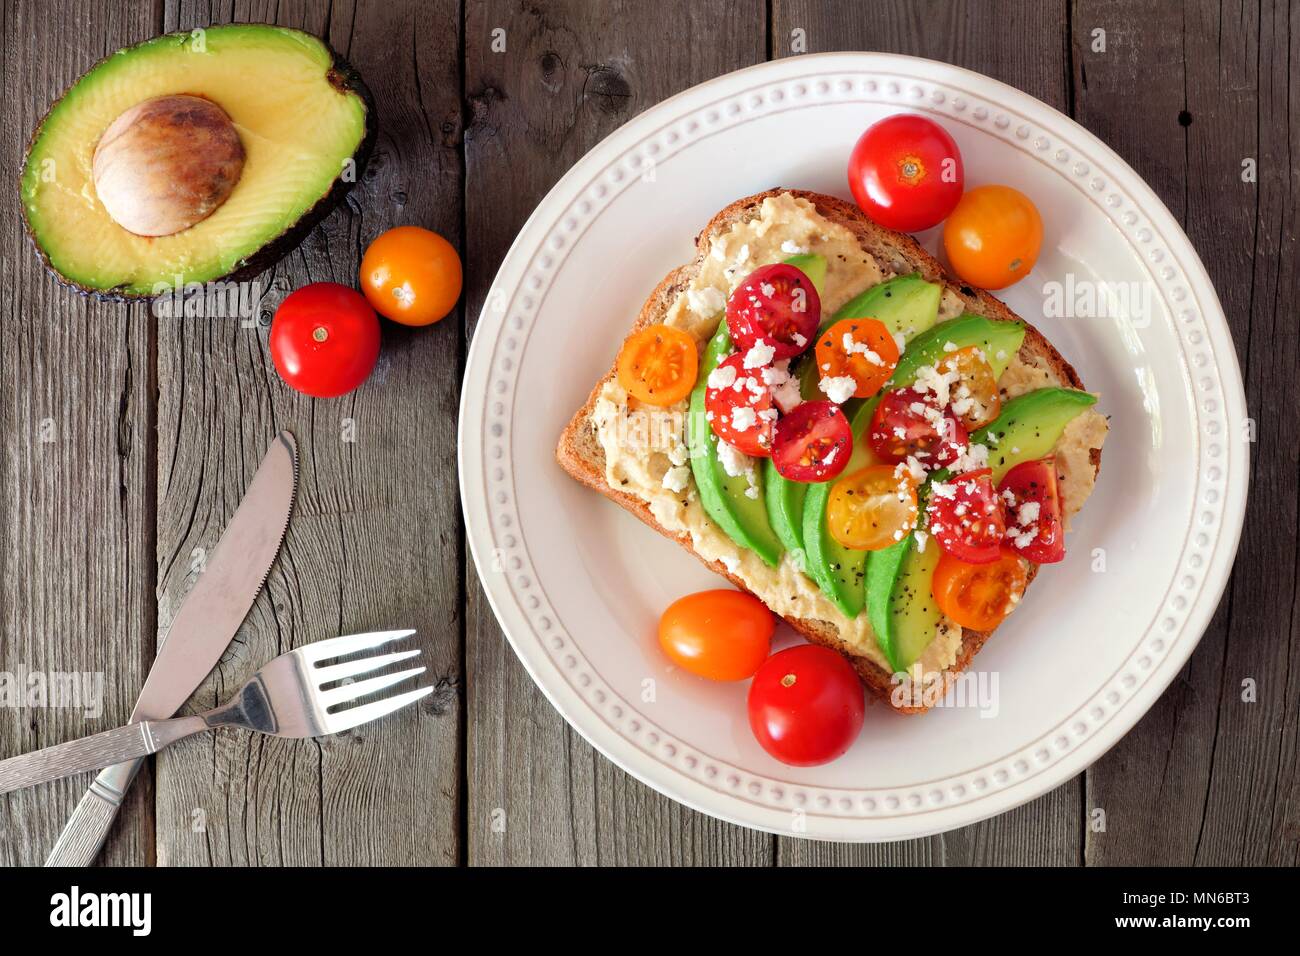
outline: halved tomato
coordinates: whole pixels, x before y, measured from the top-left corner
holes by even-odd
[[[955,372],[958,380],[950,386],[951,408],[969,432],[995,421],[1001,410],[1001,400],[995,373],[978,346],[969,346],[950,353],[937,364],[936,369],[940,374]]]
[[[848,548],[872,551],[890,547],[916,526],[918,511],[916,483],[902,467],[887,464],[866,467],[839,479],[829,493],[826,513],[828,530],[838,542]]]
[[[960,475],[945,482],[932,483],[927,503],[928,530],[944,551],[968,563],[981,564],[997,561],[1006,529],[1001,503],[992,484],[991,469],[986,468]]]
[[[1054,455],[1018,464],[1009,470],[997,489],[1006,508],[1008,526],[1005,533],[1008,545],[1027,559],[1039,564],[1060,562],[1065,556],[1064,537]]]
[[[771,393],[756,370],[745,370],[743,354],[735,353],[723,360],[709,377],[705,395],[706,412],[714,432],[720,439],[751,456],[766,457],[772,454],[774,422],[778,414],[773,405]]]
[[[830,401],[814,400],[804,402],[778,420],[775,430],[772,459],[778,473],[789,480],[808,483],[827,481],[839,475],[847,465],[852,449],[852,431],[848,420],[838,405]]]
[[[842,319],[819,336],[814,350],[820,378],[851,376],[858,385],[852,397],[866,398],[875,394],[888,380],[897,364],[899,356],[897,344],[886,326],[873,318]]]
[[[726,320],[731,337],[737,348],[746,352],[761,340],[774,349],[774,359],[790,358],[799,355],[811,345],[820,323],[820,299],[812,280],[801,270],[789,264],[779,263],[760,267],[752,272],[732,293],[727,303]]]
[[[939,409],[930,395],[910,387],[888,391],[880,400],[873,415],[869,432],[869,440],[874,450],[887,460],[897,462],[912,457],[926,467],[946,466],[957,460],[968,446],[967,430],[948,408]]]
[[[940,611],[962,627],[982,631],[992,630],[1006,617],[1022,597],[1028,582],[1027,563],[1010,549],[1003,549],[995,562],[980,564],[968,563],[948,553],[941,554],[933,575],[932,592]]]
[[[694,339],[684,330],[660,324],[647,327],[628,338],[620,351],[617,364],[617,380],[632,396],[645,403],[658,406],[671,405],[687,397],[694,386],[698,372],[698,351]]]

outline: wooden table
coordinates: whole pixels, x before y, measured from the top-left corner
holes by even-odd
[[[13,184],[28,135],[53,99],[100,56],[158,33],[231,20],[273,21],[323,35],[368,78],[382,117],[375,158],[351,199],[265,277],[260,323],[153,318],[147,309],[87,302],[55,286],[28,249],[12,184],[3,203],[0,303],[0,671],[91,671],[105,675],[104,713],[96,719],[70,709],[0,708],[0,757],[97,731],[126,719],[164,630],[276,429],[293,428],[303,449],[299,504],[279,563],[227,656],[190,705],[213,704],[265,659],[302,642],[353,630],[414,625],[438,689],[416,712],[336,738],[301,743],[224,734],[164,753],[136,784],[101,859],[112,864],[798,864],[802,863],[1287,864],[1300,862],[1300,609],[1296,596],[1300,341],[1297,319],[1297,203],[1300,187],[1300,10],[1294,2],[883,2],[514,2],[200,3],[6,0],[3,10],[2,182]],[[466,347],[496,268],[522,222],[555,181],[596,142],[643,109],[695,83],[793,50],[890,50],[950,61],[1002,79],[1069,114],[1123,155],[1161,195],[1200,251],[1230,319],[1256,425],[1249,513],[1235,573],[1210,630],[1176,683],[1124,741],[1083,775],[1020,810],[947,835],[879,847],[817,844],[739,829],[684,809],[627,777],[573,733],[532,684],[498,630],[466,552],[457,496],[455,422]],[[268,360],[266,324],[285,293],[311,280],[354,281],[361,249],[382,230],[404,222],[430,226],[459,244],[468,268],[463,308],[435,328],[410,334],[386,324],[380,365],[371,383],[345,399],[312,402],[284,388]],[[39,864],[85,786],[84,777],[0,798],[0,864]],[[1246,679],[1258,685],[1256,702],[1242,702]],[[505,30],[505,52],[492,51],[495,30]]]

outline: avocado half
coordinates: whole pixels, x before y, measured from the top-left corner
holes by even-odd
[[[251,278],[293,249],[361,177],[376,137],[376,112],[373,97],[356,71],[321,39],[296,30],[263,24],[232,24],[160,36],[110,55],[91,68],[53,105],[31,137],[20,179],[21,202],[28,234],[43,262],[60,282],[84,294],[113,300],[147,299],[187,284]],[[202,220],[172,235],[138,236],[115,222],[96,193],[94,162],[99,139],[119,115],[149,99],[180,94],[208,99],[223,109],[237,132],[244,154],[242,171],[224,201]]]

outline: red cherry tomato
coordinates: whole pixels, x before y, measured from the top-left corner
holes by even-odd
[[[770,657],[755,674],[748,696],[749,722],[755,737],[767,752],[781,762],[796,766],[812,766],[829,762],[844,754],[859,734],[864,720],[864,697],[861,683],[852,666],[839,653],[822,646],[806,644],[789,648]]]
[[[823,482],[836,477],[845,469],[852,451],[852,431],[848,420],[838,405],[829,401],[815,400],[802,403],[777,421],[772,452],[773,462],[778,473],[789,480],[801,482]]]
[[[734,344],[742,351],[747,351],[760,340],[775,350],[774,359],[790,358],[799,355],[812,344],[820,324],[820,298],[812,281],[804,272],[789,264],[780,263],[760,267],[752,272],[733,292],[727,303],[726,320]]]
[[[710,380],[716,381],[720,378],[725,384],[706,388],[705,405],[713,431],[722,440],[748,455],[760,457],[771,456],[773,444],[773,424],[776,416],[770,391],[763,381],[758,369],[744,369],[744,355],[735,353],[719,363]]]
[[[968,436],[965,428],[949,408],[939,409],[930,395],[910,387],[888,391],[881,399],[874,412],[869,432],[869,443],[878,454],[890,461],[897,462],[913,456],[925,467],[947,466],[958,459],[968,446]]]
[[[872,125],[860,137],[851,154],[848,172],[849,187],[859,207],[872,219],[885,227],[905,232],[915,232],[931,228],[946,218],[961,198],[964,184],[964,171],[961,154],[955,142],[942,126],[922,116],[902,114],[888,117]]]
[[[659,643],[666,655],[678,665],[697,676],[720,681],[737,681],[751,677],[769,655],[775,620],[771,611],[758,599],[741,591],[718,589],[691,594],[677,600],[664,611],[659,624]]]
[[[990,563],[998,559],[1006,527],[1001,502],[993,487],[991,469],[986,468],[957,476],[945,482],[932,483],[927,503],[928,531],[944,551],[965,562],[975,564]]]
[[[1042,459],[1020,463],[1009,470],[997,488],[1006,509],[1006,543],[1022,556],[1038,564],[1059,563],[1065,556],[1064,535],[1054,455]]]
[[[378,319],[374,310],[358,291],[336,283],[318,282],[299,289],[287,297],[277,310],[272,322],[269,341],[273,362],[282,379],[292,388],[312,397],[327,398],[345,394],[357,388],[370,374],[378,358],[380,336]]]

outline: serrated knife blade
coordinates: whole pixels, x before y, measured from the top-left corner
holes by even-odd
[[[170,624],[130,718],[131,723],[171,717],[194,692],[222,656],[261,591],[285,535],[297,490],[298,462],[296,442],[291,432],[281,431],[270,446],[210,558]],[[46,862],[46,866],[85,866],[94,861],[141,760],[112,766],[100,772],[77,807]]]

